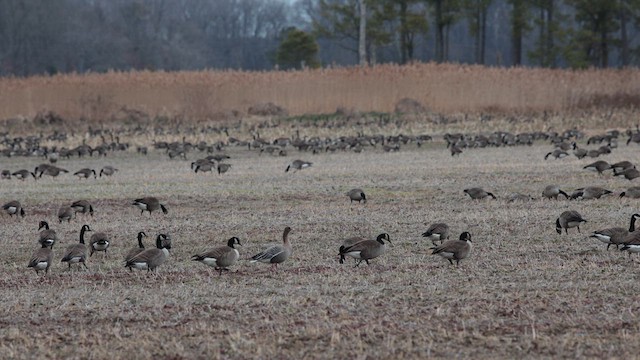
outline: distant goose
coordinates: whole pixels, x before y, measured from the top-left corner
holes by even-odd
[[[467,257],[470,252],[472,247],[471,242],[471,236],[469,232],[464,232],[460,234],[459,240],[450,240],[446,241],[440,245],[435,247],[430,248],[433,250],[432,254],[436,254],[446,259],[453,265],[453,260],[455,260],[458,267],[459,265],[459,261]]]
[[[164,234],[159,234],[156,239],[156,248],[146,249],[127,261],[126,260],[125,267],[132,269],[147,270],[148,272],[153,271],[167,260],[170,254],[171,244],[168,240],[168,236]]]
[[[544,158],[546,161],[549,156],[553,156],[555,159],[562,158],[563,158],[569,155],[568,154],[566,151],[559,149],[555,149],[555,150],[546,154]]]
[[[640,177],[640,171],[635,168],[628,168],[624,170],[616,171],[614,169],[614,176],[623,176],[628,180],[632,180],[636,178]]]
[[[168,212],[165,206],[159,202],[158,198],[152,197],[144,197],[146,198],[141,198],[134,200],[133,205],[137,207],[141,210],[141,215],[147,210],[150,214],[154,211],[161,209],[164,214],[167,214]]]
[[[566,192],[565,192],[560,189],[557,185],[550,185],[546,186],[542,193],[542,196],[546,198],[551,199],[552,198],[557,200],[558,196],[558,195],[562,195],[566,197],[568,200],[569,196]]]
[[[349,246],[342,245],[339,249],[340,263],[343,263],[346,255],[360,261],[354,267],[358,267],[363,260],[370,266],[369,260],[373,259],[385,253],[387,247],[384,241],[391,243],[389,234],[385,233],[381,233],[375,240],[367,240],[361,241]]]
[[[80,200],[73,202],[70,207],[72,208],[75,213],[87,214],[87,213],[91,216],[93,216],[93,212],[94,212],[93,208],[90,202],[86,200]]]
[[[428,227],[427,231],[422,234],[422,236],[428,238],[435,245],[436,241],[442,243],[449,238],[449,226],[445,223],[433,223]]]
[[[357,188],[350,190],[346,195],[350,198],[350,202],[357,201],[358,201],[359,204],[362,200],[365,204],[367,201],[367,199],[365,194],[362,189]]]
[[[97,178],[96,172],[94,169],[84,168],[83,168],[74,173],[75,176],[78,176],[79,179],[85,178],[86,179],[90,177],[93,173],[94,179]]]
[[[233,237],[228,240],[226,246],[217,247],[192,256],[192,261],[197,261],[214,268],[219,271],[219,275],[221,275],[223,270],[229,271],[228,268],[236,263],[239,258],[239,253],[235,246],[238,245],[242,245],[237,237]]]
[[[533,198],[531,196],[517,192],[515,193],[510,194],[507,201],[510,202],[524,202],[533,200]]]
[[[595,238],[604,243],[607,244],[607,251],[611,245],[615,245],[617,249],[624,241],[626,236],[635,231],[635,223],[638,218],[640,218],[640,214],[636,213],[631,216],[629,228],[628,230],[621,227],[617,227],[609,228],[601,230],[594,231],[590,237]]]
[[[57,215],[60,223],[61,223],[66,220],[68,222],[75,217],[75,213],[73,209],[71,207],[67,206],[63,206],[59,208]]]
[[[47,274],[52,262],[53,255],[52,250],[48,245],[42,243],[42,247],[34,252],[28,264],[28,267],[33,268],[36,272],[36,274],[43,270],[45,271],[45,274]]]
[[[272,263],[272,270],[277,270],[277,265],[284,262],[291,256],[292,252],[292,247],[290,242],[288,238],[291,228],[287,226],[284,230],[283,235],[283,244],[273,246],[253,256],[251,262]]]
[[[585,169],[593,171],[597,171],[600,175],[605,171],[611,169],[611,168],[610,164],[603,160],[600,160],[583,167]]]
[[[218,174],[222,174],[227,172],[231,167],[233,165],[224,163],[219,163],[217,167],[217,170]]]
[[[147,236],[146,233],[142,231],[138,233],[137,237],[138,243],[138,247],[132,249],[126,254],[125,259],[125,263],[132,259],[141,252],[145,250],[145,248],[142,239]],[[132,271],[131,267],[130,270]]]
[[[72,264],[80,263],[88,270],[86,263],[87,253],[87,249],[85,243],[84,237],[86,231],[92,231],[89,226],[85,224],[82,227],[80,233],[80,239],[78,244],[75,244],[68,247],[63,258],[62,258],[61,262],[67,262],[70,270]]]
[[[635,168],[635,165],[629,161],[625,161],[622,161],[614,163],[610,165],[614,172],[624,171],[624,170],[632,168]]]
[[[40,232],[38,241],[41,245],[45,245],[52,248],[55,243],[58,239],[56,231],[49,228],[49,224],[45,221],[40,221],[38,230],[45,229]]]
[[[11,179],[11,177],[12,175],[10,170],[7,170],[5,169],[0,172],[0,178],[3,179]]]
[[[108,166],[103,167],[100,172],[99,175],[101,178],[103,175],[108,176],[112,176],[119,169],[117,169],[112,166],[106,165]]]
[[[3,210],[12,217],[14,215],[24,217],[26,214],[19,201],[13,200],[14,201],[10,201],[3,205]]]
[[[564,229],[566,234],[568,234],[568,228],[576,227],[579,233],[580,231],[579,227],[580,223],[587,222],[577,211],[571,210],[569,211],[565,211],[557,218],[556,223],[556,230],[558,234],[562,234],[562,229]]]
[[[193,162],[192,161],[191,167],[194,171],[195,173],[202,172],[212,172],[213,169],[215,169],[215,163],[212,162],[206,159],[200,159]]]
[[[102,232],[98,232],[93,234],[90,239],[90,257],[95,253],[93,252],[103,251],[106,257],[107,255],[107,251],[110,245],[110,239],[107,234]]]
[[[626,196],[627,197],[634,199],[636,199],[640,198],[640,186],[634,186],[636,187],[631,187],[629,188],[625,191],[620,193],[619,197],[621,198]]]
[[[464,151],[456,144],[452,144],[450,148],[451,155],[452,157],[458,155],[458,156]]]
[[[11,174],[21,180],[25,180],[30,176],[31,176],[36,179],[36,175],[32,172],[27,171],[29,170],[21,169]]]
[[[287,172],[292,168],[296,171],[307,168],[312,166],[312,163],[310,162],[299,160],[295,160],[286,168],[285,172]]]
[[[52,177],[56,177],[62,173],[68,173],[68,170],[60,168],[57,167],[52,165],[48,165],[45,169],[41,171],[38,177],[40,178],[44,175],[47,175]]]
[[[599,199],[605,195],[612,194],[612,191],[605,189],[601,187],[593,186],[588,186],[590,187],[580,188],[575,190],[571,195],[571,200],[580,199],[584,200]]]
[[[476,200],[483,199],[490,196],[494,199],[496,199],[496,197],[491,193],[486,191],[481,188],[477,187],[472,188],[466,189],[465,188],[464,193],[468,194],[471,198],[472,199]]]

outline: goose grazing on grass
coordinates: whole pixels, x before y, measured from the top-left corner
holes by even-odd
[[[548,199],[552,199],[552,198],[557,200],[559,195],[561,195],[565,196],[565,199],[569,199],[569,195],[565,192],[560,189],[557,185],[549,185],[547,186],[546,186],[542,193],[542,196]]]
[[[545,155],[544,159],[547,160],[549,156],[553,156],[555,159],[562,158],[563,158],[569,155],[568,154],[566,151],[559,149],[555,149],[554,151],[550,152]]]
[[[626,236],[635,231],[635,223],[638,218],[640,218],[640,214],[635,213],[631,216],[629,228],[628,230],[621,227],[617,227],[609,228],[601,230],[594,231],[590,237],[595,238],[604,243],[607,244],[607,251],[611,245],[615,245],[618,249],[620,244],[624,242]]]
[[[568,234],[568,228],[576,227],[579,233],[580,231],[579,227],[582,222],[587,222],[577,211],[573,210],[563,211],[556,221],[556,230],[558,234],[561,234],[563,228],[565,230],[565,234]]]
[[[367,201],[367,199],[365,194],[362,189],[357,188],[350,190],[346,195],[350,198],[350,202],[357,201],[358,201],[359,204],[362,200],[365,204]]]
[[[68,173],[68,170],[60,168],[57,167],[52,165],[49,165],[43,169],[40,173],[38,177],[40,178],[44,175],[47,175],[55,178],[56,177],[60,175],[62,173]]]
[[[45,274],[47,274],[52,262],[53,255],[52,250],[49,246],[43,243],[41,248],[40,248],[34,252],[28,264],[28,267],[33,268],[36,272],[36,274],[43,270],[45,271]]]
[[[431,255],[436,254],[446,259],[453,265],[453,260],[455,260],[458,267],[459,265],[459,261],[467,257],[470,252],[472,247],[471,242],[471,236],[469,232],[462,232],[458,240],[450,240],[446,241],[440,245],[429,249],[433,250]]]
[[[231,167],[233,165],[224,163],[219,163],[217,167],[217,170],[218,174],[223,174],[227,172]]]
[[[239,253],[235,246],[238,245],[242,246],[239,239],[237,237],[233,237],[227,240],[227,246],[222,246],[207,250],[201,253],[192,256],[192,261],[197,261],[214,268],[219,271],[219,275],[221,275],[223,270],[229,271],[229,267],[234,265],[239,258]]]
[[[33,172],[29,172],[29,171],[25,169],[21,169],[11,174],[21,180],[25,180],[30,176],[32,176],[35,180],[36,176]]]
[[[108,166],[103,167],[100,172],[99,175],[101,178],[103,175],[108,176],[112,176],[112,175],[119,170],[111,166],[107,165]]]
[[[284,230],[283,235],[283,244],[273,246],[253,256],[251,262],[257,262],[268,263],[272,264],[272,269],[277,272],[277,265],[284,262],[291,256],[292,252],[292,247],[290,242],[288,238],[291,229],[288,225]]]
[[[585,169],[598,172],[599,175],[602,175],[603,172],[607,170],[611,169],[611,167],[609,163],[603,160],[600,160],[593,163],[587,165],[582,168]]]
[[[427,231],[422,234],[422,236],[428,238],[435,246],[436,241],[443,242],[449,238],[449,226],[445,223],[433,223],[428,227]]]
[[[154,211],[161,209],[164,214],[167,214],[168,212],[165,206],[159,202],[158,198],[152,197],[144,197],[146,198],[141,198],[134,200],[133,205],[137,207],[141,210],[141,215],[147,210],[150,214]]]
[[[344,263],[345,256],[352,257],[358,261],[354,267],[358,267],[363,260],[370,266],[369,260],[376,258],[385,253],[387,247],[384,241],[391,243],[389,234],[385,233],[381,233],[375,240],[367,240],[361,241],[349,246],[342,245],[339,249],[340,263]]]
[[[12,200],[14,201],[10,201],[3,205],[3,210],[12,217],[14,215],[23,217],[26,215],[24,210],[22,207],[20,202],[16,200]]]
[[[74,173],[73,175],[78,176],[79,180],[80,179],[84,178],[87,179],[93,174],[95,180],[97,178],[96,171],[93,169],[87,168],[83,168]]]
[[[614,168],[614,176],[622,176],[626,179],[631,181],[632,180],[636,178],[640,177],[640,171],[635,168],[628,168],[623,170],[617,171]]]
[[[125,262],[125,267],[132,269],[147,270],[147,272],[154,271],[167,260],[170,254],[171,244],[167,235],[163,234],[159,234],[156,239],[156,248],[146,249],[141,252],[132,258]]]
[[[640,198],[640,186],[634,186],[636,187],[631,187],[629,188],[625,191],[620,193],[619,197],[621,198],[626,196],[626,197],[634,199],[636,199]]]
[[[73,202],[70,207],[72,208],[75,213],[87,214],[87,213],[91,216],[93,216],[94,209],[93,209],[92,205],[89,201],[85,200],[80,200]]]
[[[56,231],[49,228],[49,224],[45,221],[40,221],[38,230],[45,229],[40,232],[38,241],[41,245],[45,245],[52,248],[56,241],[58,240],[57,236]]]
[[[296,171],[304,169],[312,166],[312,163],[310,162],[305,161],[301,160],[294,160],[291,164],[287,166],[285,172],[287,172],[292,168]]]
[[[571,200],[580,199],[584,200],[599,199],[605,195],[612,194],[612,191],[605,189],[601,187],[593,186],[581,188],[575,190],[571,195]]]
[[[465,193],[469,195],[471,199],[478,200],[483,199],[489,197],[493,197],[491,198],[496,199],[496,197],[490,192],[488,192],[479,187],[475,187],[473,188],[465,189],[464,192]]]
[[[67,248],[64,256],[60,262],[67,262],[70,270],[72,264],[80,263],[88,270],[86,263],[87,253],[87,249],[85,243],[84,237],[86,231],[92,231],[92,229],[86,224],[81,227],[79,243],[71,245]]]
[[[64,206],[60,207],[57,213],[58,218],[60,223],[61,223],[66,220],[68,222],[75,217],[75,213],[71,207],[67,206]]]
[[[132,259],[140,253],[145,250],[145,248],[142,239],[147,236],[146,233],[142,231],[138,233],[137,237],[138,243],[138,247],[132,249],[126,254],[125,259],[125,263],[126,263]],[[131,267],[129,271],[132,271]]]

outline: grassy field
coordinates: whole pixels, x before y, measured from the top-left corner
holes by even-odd
[[[0,299],[1,303],[0,353],[5,358],[391,358],[517,358],[636,357],[640,350],[637,260],[587,237],[591,231],[612,226],[628,226],[630,215],[639,210],[637,200],[619,199],[617,194],[630,186],[630,181],[581,170],[591,159],[542,160],[552,146],[541,142],[531,147],[472,149],[453,159],[440,139],[419,149],[410,144],[395,154],[371,148],[360,154],[345,152],[312,155],[291,150],[289,157],[260,156],[243,148],[228,148],[233,168],[226,174],[194,174],[189,167],[190,161],[172,160],[154,150],[146,157],[127,152],[106,157],[64,160],[59,165],[73,172],[83,167],[116,166],[119,170],[114,177],[80,181],[72,175],[24,181],[1,180],[0,201],[21,200],[28,215],[22,220],[2,214]],[[122,257],[135,243],[138,230],[148,233],[147,246],[160,231],[173,237],[172,258],[153,275],[125,270]],[[429,246],[420,236],[431,222],[447,221],[455,238],[464,230],[472,233],[473,253],[456,268],[440,257],[430,255]],[[114,238],[108,257],[96,254],[88,261],[89,271],[67,268],[60,260],[64,247],[78,241],[80,227],[86,223]],[[389,233],[394,246],[369,266],[338,263],[337,251],[343,238],[358,235],[373,237],[383,232]],[[25,266],[36,247],[38,221],[47,220],[63,239],[54,247],[55,261],[48,277],[38,276]],[[223,276],[189,258],[205,247],[221,245],[234,235],[241,239],[241,261]],[[284,226],[292,226],[293,256],[273,273],[266,264],[249,264],[247,259],[270,244],[280,242]],[[550,201],[539,199],[543,187],[554,182],[567,191],[589,185],[600,185],[614,191],[615,195],[593,201]],[[96,216],[59,224],[55,215],[59,206],[83,198],[94,202]],[[589,222],[565,235],[555,233],[554,221],[562,210],[577,209]],[[140,213],[130,201],[147,195],[156,196],[169,208],[169,215]],[[2,169],[34,168],[42,158],[2,158]],[[499,200],[471,201],[461,190],[478,185],[495,194]],[[621,145],[605,161],[637,160],[638,147]],[[350,204],[345,193],[353,187],[362,187],[370,200],[366,205]],[[311,168],[295,173],[283,171],[295,157],[314,162]],[[508,194],[518,191],[535,197],[531,202],[507,203]]]

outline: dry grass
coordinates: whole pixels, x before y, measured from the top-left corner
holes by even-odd
[[[365,69],[355,68],[342,68],[294,72],[265,72],[259,73],[228,71],[182,72],[174,73],[148,72],[71,75],[0,80],[0,119],[22,116],[31,118],[40,111],[50,110],[70,119],[87,119],[99,122],[123,116],[123,109],[142,111],[152,116],[179,116],[189,119],[226,119],[238,113],[245,114],[250,106],[260,103],[272,102],[286,108],[291,115],[333,113],[339,107],[364,111],[392,112],[399,100],[406,97],[416,99],[431,110],[444,113],[473,112],[581,112],[597,104],[597,108],[637,108],[640,85],[640,72],[635,69],[619,70],[593,70],[577,71],[517,68],[510,69],[455,65],[416,64],[408,66],[383,65]]]
[[[0,200],[21,199],[29,215],[23,220],[3,216],[0,292],[3,325],[0,330],[0,353],[9,358],[426,358],[635,357],[640,349],[637,295],[640,289],[635,272],[638,260],[614,250],[606,252],[602,243],[584,236],[597,228],[626,225],[631,214],[637,211],[637,201],[612,197],[590,202],[542,201],[509,204],[504,198],[516,190],[538,198],[545,184],[557,183],[567,190],[588,185],[602,185],[618,193],[630,186],[628,181],[580,170],[590,160],[542,160],[550,145],[465,151],[460,158],[452,159],[442,142],[419,149],[408,146],[398,153],[365,152],[311,155],[298,153],[287,158],[261,156],[238,149],[231,150],[233,169],[224,176],[191,173],[188,162],[168,160],[156,152],[145,158],[126,153],[103,159],[74,159],[60,164],[70,170],[111,164],[121,169],[113,178],[79,181],[70,175],[36,182],[2,181]],[[90,271],[68,271],[56,261],[48,277],[38,277],[25,266],[36,245],[37,225],[40,219],[47,219],[63,237],[54,250],[57,260],[66,246],[77,241],[79,229],[86,220],[95,230],[108,232],[114,240],[108,259],[96,253],[89,263]],[[292,226],[293,257],[272,274],[264,264],[250,264],[245,259],[223,276],[188,258],[204,247],[221,244],[234,235],[242,240],[241,254],[244,259],[279,240],[284,226]],[[171,261],[159,268],[157,276],[125,270],[121,259],[141,229],[151,235],[168,231],[175,241]],[[433,221],[448,221],[455,235],[470,230],[475,244],[471,255],[457,269],[441,258],[429,255],[428,245],[419,235]],[[338,264],[336,253],[341,239],[355,235],[373,236],[388,231],[394,244],[386,255],[356,269],[350,263]],[[58,205],[83,197],[95,202],[96,217],[59,224],[54,219]],[[569,208],[579,210],[588,220],[580,234],[556,235],[553,222],[560,212]],[[156,195],[168,206],[170,214],[141,215],[129,202],[142,195]],[[471,186],[482,186],[500,197],[497,201],[470,201],[461,190]],[[352,187],[363,187],[371,201],[365,205],[350,205],[345,193]],[[295,173],[284,173],[284,168],[295,156],[315,162],[312,168]],[[4,169],[33,168],[40,159],[3,159]],[[637,148],[622,146],[606,159],[612,161],[637,158]]]

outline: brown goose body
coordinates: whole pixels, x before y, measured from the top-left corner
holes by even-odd
[[[81,179],[83,178],[87,179],[93,174],[94,179],[97,178],[96,171],[93,169],[88,168],[84,168],[75,172],[74,175],[79,177],[77,178]]]
[[[453,260],[455,260],[458,267],[460,261],[468,256],[472,248],[471,243],[471,236],[469,232],[463,232],[460,236],[458,240],[450,240],[446,241],[440,245],[432,248],[432,254],[436,254],[446,259],[453,265]]]
[[[36,272],[36,274],[43,270],[45,271],[45,274],[47,274],[52,262],[53,256],[52,249],[45,244],[42,244],[42,247],[35,251],[32,256],[28,264],[28,267],[33,268]]]
[[[357,201],[358,201],[359,204],[362,200],[365,204],[367,201],[367,199],[365,194],[362,189],[356,188],[355,188],[351,190],[345,194],[350,198],[350,202]]]
[[[478,187],[473,187],[475,188],[469,188],[464,190],[464,194],[465,193],[470,196],[471,199],[478,200],[483,199],[489,197],[496,199],[496,197],[490,192],[488,192],[483,189]]]
[[[569,195],[565,192],[560,189],[559,186],[555,185],[550,185],[546,186],[542,193],[542,196],[546,198],[551,199],[552,198],[557,200],[559,195],[561,195],[565,196],[565,200],[569,198]]]
[[[556,230],[558,234],[562,234],[562,229],[564,229],[566,234],[568,234],[568,229],[571,228],[576,227],[579,233],[580,231],[579,227],[582,222],[587,222],[577,211],[573,210],[563,211],[556,221]]]
[[[291,164],[287,166],[285,172],[287,172],[292,168],[296,171],[304,169],[312,166],[313,163],[301,160],[297,159],[299,160],[294,160]]]
[[[635,186],[637,187],[631,187],[629,188],[625,191],[620,193],[619,197],[621,198],[626,196],[626,197],[634,199],[636,199],[640,198],[640,186]]]
[[[93,209],[92,205],[89,201],[85,200],[80,200],[73,202],[70,207],[72,208],[75,213],[87,214],[87,213],[91,216],[93,216],[94,209]]]
[[[165,206],[159,202],[158,198],[152,197],[144,197],[146,198],[141,198],[134,200],[133,205],[137,207],[141,210],[141,215],[147,210],[150,214],[154,211],[161,209],[164,214],[167,214],[168,212]]]
[[[222,246],[207,250],[201,253],[192,256],[192,261],[198,261],[206,265],[213,267],[219,271],[219,275],[221,275],[223,270],[228,270],[228,268],[236,263],[240,256],[238,250],[234,247],[237,245],[241,245],[240,241],[237,237],[233,237],[227,240],[227,246]]]
[[[61,207],[60,207],[57,213],[58,219],[61,224],[64,221],[71,222],[69,221],[75,217],[75,213],[71,207],[67,206],[63,206]]]
[[[635,168],[628,168],[623,170],[617,171],[614,170],[614,176],[622,176],[626,179],[631,181],[632,180],[636,178],[640,177],[640,171]]]
[[[433,223],[428,227],[427,231],[422,234],[422,236],[428,238],[435,245],[436,241],[442,243],[449,238],[449,226],[445,223]]]
[[[638,218],[640,218],[640,214],[635,213],[631,217],[630,222],[628,230],[621,227],[608,228],[600,230],[594,231],[590,237],[595,238],[604,243],[607,244],[607,251],[611,245],[615,245],[617,249],[618,247],[625,242],[627,236],[635,231],[635,223]]]
[[[376,258],[385,253],[387,247],[384,241],[391,243],[389,234],[385,233],[381,233],[375,240],[367,240],[361,241],[349,246],[341,246],[339,250],[340,263],[344,263],[344,257],[348,256],[360,261],[354,266],[359,266],[362,261],[365,261],[370,266],[369,260]]]
[[[593,186],[577,189],[571,194],[571,200],[579,199],[586,200],[599,199],[605,195],[612,194],[612,191],[605,189],[601,187]]]
[[[25,169],[21,169],[11,174],[21,180],[25,180],[30,176],[32,176],[34,178],[36,178],[36,176],[33,172],[29,172],[29,171]]]
[[[102,177],[103,175],[107,176],[111,176],[119,169],[117,169],[112,166],[107,165],[101,169],[99,176]]]
[[[290,242],[288,238],[291,228],[287,226],[284,230],[283,235],[283,243],[279,245],[272,246],[265,250],[253,256],[251,262],[257,262],[268,263],[272,264],[272,268],[277,271],[277,265],[284,262],[291,256],[292,252],[292,247]]]
[[[74,244],[69,246],[66,250],[65,254],[61,261],[62,262],[67,262],[69,268],[71,268],[71,264],[80,263],[88,270],[87,264],[86,266],[87,250],[85,243],[84,237],[86,231],[92,231],[89,226],[85,224],[81,229],[80,234],[80,239],[78,244]]]
[[[16,200],[12,200],[14,201],[10,201],[3,205],[3,210],[12,217],[14,215],[24,217],[26,214],[20,202]]]
[[[102,232],[98,232],[93,234],[90,239],[90,257],[95,253],[93,252],[103,251],[107,257],[107,251],[110,245],[111,241],[108,235]]]
[[[140,253],[145,250],[145,248],[142,239],[147,236],[145,232],[139,232],[137,236],[138,243],[138,247],[129,250],[125,257],[125,263],[132,259]],[[130,270],[132,270],[131,267]]]
[[[593,163],[587,165],[583,167],[585,169],[598,172],[600,175],[605,171],[611,169],[611,167],[609,163],[603,160],[600,160]]]
[[[141,252],[132,258],[125,262],[125,267],[131,269],[135,269],[151,271],[155,271],[157,267],[163,264],[168,258],[170,254],[171,244],[168,240],[168,236],[164,234],[159,234],[156,239],[156,248],[146,249]]]
[[[68,170],[60,168],[57,167],[52,165],[49,165],[43,169],[40,173],[38,177],[40,178],[44,175],[47,175],[52,177],[56,177],[60,175],[62,173],[68,173]]]
[[[49,228],[49,224],[45,221],[40,221],[38,230],[45,229],[40,232],[38,241],[41,245],[45,245],[52,248],[55,243],[58,239],[56,231]]]

